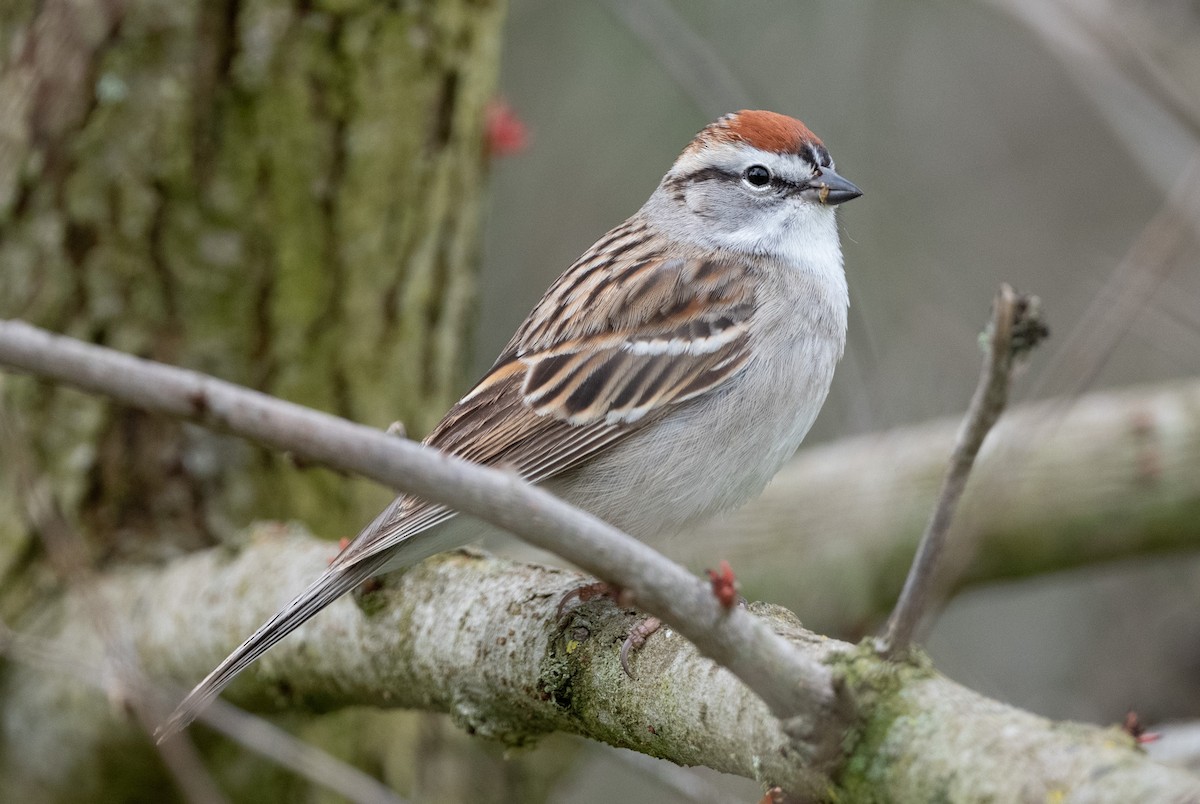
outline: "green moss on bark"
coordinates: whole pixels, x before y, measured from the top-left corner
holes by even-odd
[[[222,0],[210,3],[139,0],[107,36],[67,37],[88,67],[51,137],[38,140],[47,112],[13,65],[0,79],[0,106],[17,112],[19,139],[1,162],[0,191],[0,313],[128,351],[194,368],[379,427],[401,420],[412,435],[426,431],[462,389],[474,300],[479,204],[486,171],[483,117],[497,67],[503,2],[426,2],[395,7],[379,3],[327,2],[304,6],[278,0]],[[350,536],[388,496],[385,491],[317,469],[304,469],[237,441],[109,406],[103,402],[18,379],[5,382],[3,392],[33,445],[29,457],[50,479],[59,503],[87,532],[100,554],[125,556],[208,544],[255,517],[300,518],[317,532]],[[90,25],[86,8],[54,22],[67,33]],[[41,4],[26,1],[13,23],[30,26]],[[8,475],[0,477],[0,496],[12,500],[16,489]],[[2,538],[7,546],[28,526],[21,522]],[[170,548],[155,541],[168,532],[178,536]]]
[[[414,436],[429,428],[462,390],[475,297],[479,206],[486,174],[484,109],[495,88],[504,1],[426,0],[410,3],[259,0],[130,0],[127,4],[20,0],[0,8],[0,27],[15,52],[0,73],[0,314],[147,357],[195,369],[382,428],[399,419]],[[112,562],[165,556],[230,538],[253,519],[296,519],[328,537],[352,536],[389,498],[389,492],[183,423],[152,417],[22,377],[0,377],[0,406],[20,445],[0,467],[0,607],[9,623],[46,605],[49,573],[39,561],[16,465],[53,493],[55,504],[99,559]],[[149,788],[144,766],[99,756],[77,779],[54,782],[76,792]],[[37,781],[5,777],[0,787],[39,786]]]

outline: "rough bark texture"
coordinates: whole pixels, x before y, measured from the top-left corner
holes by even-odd
[[[852,747],[837,782],[845,800],[859,802],[1075,802],[1079,803],[1144,801],[1185,802],[1200,800],[1200,779],[1189,772],[1150,761],[1130,736],[1115,726],[1105,729],[1086,724],[1052,721],[983,697],[927,669],[884,665],[871,651],[859,651],[842,665],[849,689],[862,696],[857,708],[867,716],[861,731],[846,740]]]
[[[487,160],[483,138],[485,105],[494,92],[505,0],[86,0],[15,0],[0,4],[0,312],[88,340],[207,372],[384,428],[399,419],[412,434],[424,431],[462,389],[474,300],[479,213]],[[254,518],[297,518],[332,536],[349,535],[389,499],[387,491],[194,426],[120,407],[28,378],[1,376],[0,415],[21,431],[23,461],[89,547],[89,559],[108,564],[169,556],[234,537]],[[0,464],[0,614],[14,626],[53,601],[53,585],[11,454]],[[105,779],[104,793],[120,800],[160,800],[169,787],[154,756],[118,746],[91,761],[120,772]],[[212,764],[227,770],[233,788],[309,793],[284,774],[264,774],[237,752],[223,752]],[[530,792],[498,758],[448,775],[503,794]],[[398,754],[377,761],[406,766],[438,753],[446,739],[401,740],[421,726],[396,727],[389,726]],[[312,724],[345,754],[354,754],[353,727],[345,717],[330,727]],[[79,698],[80,710],[46,710],[84,719],[89,703]],[[88,798],[66,786],[65,798]]]
[[[77,337],[194,368],[377,426],[401,420],[412,433],[425,429],[461,389],[472,306],[480,197],[486,160],[482,138],[484,106],[494,87],[504,3],[457,0],[401,4],[270,0],[101,0],[91,3],[50,0],[5,4],[2,33],[15,43],[0,79],[0,315],[20,317]],[[350,529],[385,496],[364,483],[349,484],[325,470],[298,470],[282,458],[208,432],[23,379],[4,379],[3,398],[32,440],[62,509],[81,526],[101,558],[208,545],[255,516],[297,517],[330,534]],[[9,473],[0,482],[0,572],[17,561],[30,542]]]
[[[454,553],[431,561],[357,600],[344,598],[262,660],[229,695],[236,702],[257,709],[324,711],[355,704],[447,711],[461,728],[512,747],[527,745],[556,730],[566,730],[678,761],[751,775],[757,761],[766,775],[797,788],[806,771],[787,765],[794,750],[765,705],[727,672],[698,655],[680,637],[663,636],[635,659],[640,681],[625,677],[615,654],[636,613],[615,611],[608,601],[581,606],[561,628],[556,623],[556,603],[571,589],[588,580],[577,573]],[[83,664],[100,670],[106,649],[96,631],[97,618],[121,622],[130,610],[147,612],[125,634],[136,646],[147,674],[191,682],[202,665],[214,662],[323,566],[331,552],[329,544],[299,537],[282,527],[264,526],[238,554],[208,552],[176,561],[164,570],[128,573],[98,586],[93,594],[72,595],[42,617],[37,630],[79,650]],[[63,674],[44,685],[45,670],[31,666],[14,674],[4,721],[8,737],[27,729],[37,740],[10,742],[9,758],[49,785],[70,777],[86,781],[112,741],[124,730],[123,746],[149,745],[133,724],[116,729],[102,695],[87,694],[76,679]],[[91,714],[34,727],[41,714],[82,696],[94,702]],[[181,619],[187,621],[188,640],[177,638]],[[716,688],[729,693],[699,705]],[[233,597],[242,602],[233,609],[223,603]]]
[[[1051,722],[969,692],[923,666],[888,663],[864,648],[804,632],[790,612],[771,606],[752,607],[799,650],[829,664],[862,725],[844,735],[839,773],[826,777],[807,766],[804,739],[789,735],[764,704],[733,677],[668,630],[653,637],[636,658],[637,680],[624,676],[617,658],[620,641],[635,617],[604,600],[583,605],[561,623],[556,613],[558,598],[581,580],[577,574],[455,552],[439,556],[356,600],[342,599],[253,667],[229,692],[238,702],[256,709],[326,710],[356,704],[425,708],[447,712],[466,730],[518,747],[561,729],[686,764],[701,764],[781,785],[790,791],[849,801],[1100,801],[1195,800],[1200,794],[1197,777],[1151,762],[1121,730]],[[263,527],[240,552],[211,551],[174,562],[166,569],[116,574],[65,599],[42,617],[38,630],[113,696],[121,682],[102,673],[107,649],[95,635],[98,620],[126,624],[120,631],[151,674],[189,681],[208,669],[236,641],[322,566],[330,547],[280,527]],[[51,791],[67,783],[84,791],[113,755],[130,764],[149,744],[119,717],[104,697],[68,675],[28,666],[10,677],[3,723],[6,734],[23,733],[28,739],[11,742],[6,757]],[[68,703],[81,712],[70,724],[40,714]],[[180,621],[186,621],[189,639],[180,640]]]

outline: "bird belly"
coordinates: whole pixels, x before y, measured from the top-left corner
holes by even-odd
[[[786,460],[791,457],[814,421],[826,397],[842,345],[835,340],[807,333],[794,342],[791,357],[768,366],[754,360],[724,387],[684,405],[667,418],[650,425],[587,464],[545,483],[551,491],[639,538],[653,542],[722,511],[731,509],[758,495]]]

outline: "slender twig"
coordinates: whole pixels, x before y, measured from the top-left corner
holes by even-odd
[[[198,718],[208,726],[252,751],[301,776],[358,804],[405,804],[405,800],[377,779],[340,759],[295,737],[261,717],[249,713],[218,698]]]
[[[1039,396],[1051,389],[1073,399],[1091,386],[1137,318],[1147,310],[1153,297],[1180,264],[1193,238],[1200,238],[1200,158],[1199,151],[1180,171],[1180,178],[1156,213],[1145,225],[1124,256],[1111,272],[1083,314],[1045,364],[1030,392]]]
[[[404,804],[405,800],[370,775],[300,740],[283,730],[218,698],[198,716],[198,720],[250,750],[273,761],[315,784],[358,804]],[[11,630],[4,621],[0,621],[0,655],[52,675],[65,674],[86,687],[112,694],[94,665],[82,662],[78,656],[49,641]],[[128,689],[137,689],[137,700],[158,702],[164,697],[143,675],[136,679],[122,678]],[[186,759],[199,762],[199,755],[188,741],[175,740],[174,752],[179,753],[181,745],[187,747]],[[149,736],[161,718],[155,717],[139,723]],[[168,760],[168,766],[174,771],[179,760]],[[195,801],[201,798],[189,793],[189,799]],[[168,711],[166,704],[156,708]]]
[[[742,800],[718,788],[708,779],[698,774],[694,768],[681,767],[669,761],[626,749],[616,749],[607,758],[649,778],[666,789],[677,800],[694,804],[734,804]]]
[[[690,26],[666,0],[606,0],[602,4],[624,24],[629,33],[645,45],[662,68],[708,119],[748,106],[755,107],[750,94],[708,41]]]
[[[708,584],[637,540],[506,471],[472,464],[410,441],[187,370],[166,366],[47,332],[20,321],[0,321],[0,364],[24,371],[150,411],[186,418],[343,470],[354,472],[486,521],[565,558],[598,577],[619,584],[645,612],[662,618],[705,654],[730,670],[765,701],[775,715],[786,720],[805,712],[822,711],[836,718],[836,697],[829,668],[806,657],[742,607],[726,609],[711,595]],[[800,734],[815,724],[808,721],[793,724]]]
[[[143,686],[141,668],[125,632],[117,626],[118,620],[104,603],[91,595],[88,581],[93,577],[92,567],[86,563],[87,551],[81,537],[65,520],[46,486],[36,482],[32,458],[17,435],[11,412],[0,409],[0,454],[5,455],[5,468],[16,478],[16,485],[27,516],[41,538],[51,565],[59,576],[89,598],[87,609],[96,630],[104,639],[106,663],[114,673],[116,690],[106,690],[111,697],[116,692],[137,724],[150,736],[159,718],[143,696],[133,693]],[[190,741],[180,741],[173,745],[155,746],[165,766],[185,799],[194,804],[217,804],[227,801]]]
[[[1014,360],[1016,356],[1037,344],[1048,332],[1040,320],[1036,297],[1020,296],[1007,284],[1001,286],[993,305],[993,312],[980,379],[963,424],[937,499],[933,514],[923,536],[900,597],[889,619],[885,633],[877,645],[879,651],[891,659],[907,653],[919,622],[931,602],[936,574],[953,518],[976,458],[985,438],[1006,405]]]
[[[91,666],[81,667],[50,647],[37,648],[35,639],[12,632],[0,621],[0,655],[11,651],[15,657],[52,671],[65,672],[100,688],[111,697],[119,697],[149,739],[169,708],[157,705],[162,696],[145,675],[127,629],[118,626],[122,620],[100,595],[95,594],[95,573],[83,558],[88,554],[82,538],[63,517],[45,484],[35,483],[32,456],[22,446],[10,411],[0,410],[0,453],[5,456],[6,468],[15,475],[28,518],[41,537],[49,560],[56,572],[87,600],[85,611],[103,642],[106,662],[116,673],[115,683]],[[247,723],[258,719],[220,701],[200,716],[203,721],[245,747],[358,804],[404,804],[402,800],[371,777],[324,752],[303,743],[264,721],[258,727]],[[163,743],[151,740],[184,796],[191,802],[221,802],[226,800],[190,740],[176,740]]]

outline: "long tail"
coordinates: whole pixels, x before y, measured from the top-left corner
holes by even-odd
[[[160,743],[188,726],[203,709],[243,670],[265,652],[339,597],[379,572],[388,562],[387,554],[371,556],[349,565],[333,565],[311,585],[250,636],[189,693],[169,718],[156,732],[156,740]]]

